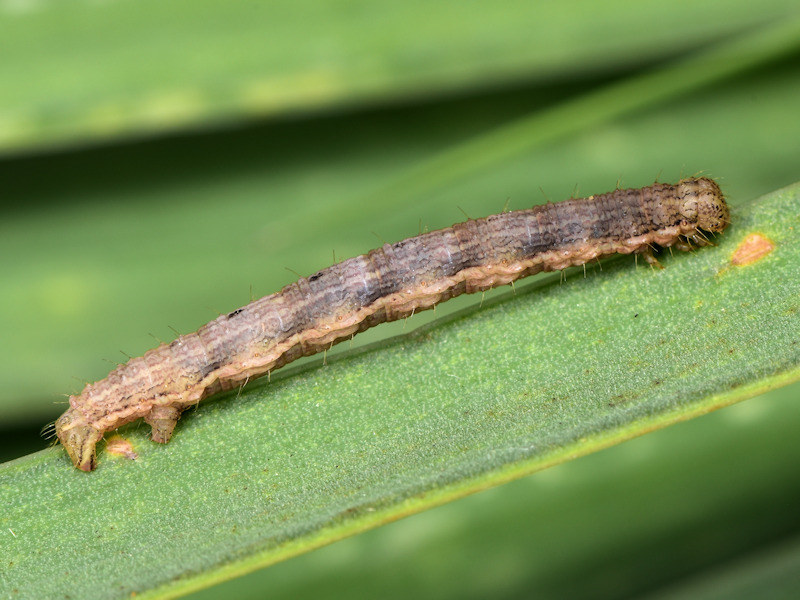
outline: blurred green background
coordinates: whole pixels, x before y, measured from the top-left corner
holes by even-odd
[[[43,448],[37,430],[64,410],[66,397],[132,356],[226,312],[344,257],[460,220],[551,200],[702,173],[716,177],[734,205],[800,180],[800,30],[793,2],[518,2],[340,0],[295,2],[0,0],[0,403],[0,461]],[[797,385],[396,523],[195,595],[199,597],[403,596],[446,597],[793,597],[798,591],[799,554]],[[358,345],[432,320],[430,313],[366,333]],[[462,297],[436,310],[438,315],[480,301]],[[673,72],[674,65],[695,61],[698,67]]]

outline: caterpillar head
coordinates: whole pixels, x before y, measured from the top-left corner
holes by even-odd
[[[713,180],[706,178],[691,178],[680,181],[678,185],[678,192],[681,199],[680,213],[688,222],[693,224],[698,229],[713,232],[718,232],[724,230],[730,222],[730,214],[728,206],[718,185]]]

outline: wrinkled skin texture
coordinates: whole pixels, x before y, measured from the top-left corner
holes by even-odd
[[[617,253],[641,253],[652,265],[658,265],[650,249],[655,244],[685,250],[708,243],[701,230],[720,233],[730,221],[729,211],[718,185],[708,178],[690,178],[675,184],[659,184],[639,189],[629,189],[471,220],[378,248],[364,255],[343,261],[213,321],[193,333],[182,336],[116,368],[105,379],[86,386],[80,395],[70,396],[70,408],[56,421],[56,433],[76,467],[87,472],[95,468],[95,446],[105,433],[141,417],[151,425],[153,441],[167,443],[183,410],[214,393],[236,387],[305,355],[312,355],[379,323],[400,319],[459,295],[487,290],[542,271],[560,270]]]

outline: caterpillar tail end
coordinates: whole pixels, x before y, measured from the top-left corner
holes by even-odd
[[[82,471],[88,472],[94,469],[96,465],[96,444],[103,438],[103,433],[85,423],[83,417],[72,409],[68,409],[56,422],[56,433],[61,443],[75,466]]]

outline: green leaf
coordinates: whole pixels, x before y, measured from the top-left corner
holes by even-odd
[[[105,375],[121,349],[134,356],[155,345],[148,332],[170,340],[169,324],[184,333],[296,278],[330,264],[332,247],[338,259],[367,251],[379,240],[393,241],[464,218],[456,206],[475,217],[539,201],[589,193],[670,180],[703,170],[718,178],[740,219],[742,201],[797,180],[798,96],[796,13],[788,2],[616,2],[439,4],[351,2],[268,4],[284,16],[266,23],[242,3],[0,1],[0,66],[0,179],[5,203],[0,225],[0,410],[2,459],[24,455],[40,424],[63,410],[63,395]],[[254,596],[309,597],[517,597],[535,590],[545,597],[629,597],[667,585],[681,594],[735,578],[779,582],[780,573],[762,567],[790,563],[800,493],[794,475],[800,466],[795,433],[800,424],[796,384],[775,397],[748,402],[416,516],[210,590],[208,598],[259,583]],[[301,433],[272,418],[298,414],[293,402],[277,403],[275,389],[288,399],[297,381],[322,376],[322,386],[359,356],[337,359],[341,344],[320,373],[295,368],[234,398],[218,398],[186,417],[170,446],[153,449],[141,425],[123,433],[142,455],[136,463],[101,452],[101,470],[82,480],[55,450],[0,467],[0,498],[6,508],[0,526],[0,597],[120,597],[150,584],[121,579],[136,569],[163,583],[146,596],[175,595],[320,542],[332,531],[287,509],[288,495],[345,498],[347,485],[376,476],[358,466],[386,452],[386,466],[422,451],[418,442],[457,407],[421,393],[436,381],[413,381],[385,423],[417,406],[417,417],[349,446],[341,480],[327,462],[303,464],[286,439]],[[325,395],[319,407],[302,400],[308,417],[354,405],[346,430],[317,423],[319,438],[290,440],[317,460],[325,442],[340,454],[382,407],[358,396]],[[437,437],[443,462],[459,454],[452,438],[465,430],[463,456],[480,445],[476,426],[485,426],[486,444],[510,418],[489,401],[482,425],[474,412]],[[267,442],[286,472],[254,476],[246,484],[229,472],[227,494],[213,472],[207,495],[204,469],[225,453],[220,468],[261,455]],[[593,279],[629,274],[648,289],[668,276],[622,260],[590,274],[571,273],[563,287],[600,285]],[[263,404],[270,420],[239,423],[235,441],[213,457],[217,419],[242,406]],[[769,278],[749,274],[751,304],[791,304],[783,276],[757,264],[741,272],[769,271]],[[257,536],[276,503],[299,537],[280,548]],[[482,474],[462,474],[463,489],[535,459],[486,454]],[[726,262],[746,224],[738,221],[716,248],[665,260],[672,271],[721,251]],[[189,128],[208,132],[86,149],[64,146]],[[495,294],[448,301],[435,314],[446,325],[453,309],[496,310]],[[433,318],[430,312],[364,333],[353,343],[401,334]],[[357,490],[333,528],[369,527]],[[541,278],[516,290],[524,303],[560,293],[553,279]],[[602,408],[597,399],[587,407],[642,423],[639,403]],[[183,549],[200,539],[192,559],[205,570],[180,574]],[[580,451],[590,449],[625,420],[600,427]],[[625,370],[614,349],[603,348],[606,371]],[[685,404],[678,399],[650,417],[658,425]],[[736,323],[753,334],[741,346],[770,330],[760,321]],[[452,482],[427,494],[435,502],[459,490]],[[220,558],[219,551],[254,537],[261,541]],[[367,380],[398,367],[396,361],[372,367]],[[710,279],[713,286],[731,285],[732,269]],[[191,463],[193,478],[183,494],[181,470]],[[249,117],[288,114],[294,119],[257,122]],[[390,498],[375,519],[387,518],[399,498]],[[693,326],[709,316],[705,305],[695,308]],[[191,444],[198,456],[171,462]],[[782,354],[768,350],[752,364],[759,365]],[[527,350],[546,348],[545,341],[527,340]],[[23,154],[57,145],[61,152]],[[257,507],[251,515],[241,513],[247,500]],[[507,377],[513,394],[520,371]],[[444,478],[451,463],[434,466]],[[685,341],[696,354],[695,332]],[[784,243],[764,261],[780,258]],[[630,385],[646,381],[638,369]],[[670,358],[691,368],[682,354]]]
[[[14,535],[0,538],[8,565],[1,580],[24,595],[52,596],[58,593],[90,598],[179,594],[272,563],[366,529],[726,405],[800,378],[800,217],[800,184],[737,209],[733,224],[715,247],[665,258],[662,272],[616,259],[586,273],[571,269],[564,284],[553,276],[409,334],[331,360],[327,366],[287,371],[269,383],[261,380],[187,414],[167,447],[149,443],[146,428],[133,426],[121,432],[139,456],[135,461],[101,452],[99,470],[88,475],[72,469],[61,449],[51,449],[4,465],[0,471],[1,529]],[[744,239],[755,232],[770,239],[775,249],[753,264],[735,267],[730,260]]]
[[[726,2],[677,0],[668,4],[582,1],[550,4],[502,0],[490,3],[463,0],[394,2],[370,0],[276,0],[260,4],[206,0],[111,2],[44,2],[4,0],[0,3],[0,54],[14,59],[0,61],[0,153],[235,122],[248,118],[429,97],[466,89],[480,89],[522,81],[549,81],[592,76],[662,59],[767,21],[785,18],[787,7],[783,0],[764,0],[756,7],[744,0]]]
[[[521,597],[607,599],[653,597],[726,598],[737,588],[741,597],[795,598],[797,588],[798,520],[800,448],[795,442],[800,420],[797,383],[759,397],[665,429],[382,527],[192,595],[193,600],[233,597],[256,600],[267,591],[273,598],[366,599]]]
[[[379,241],[395,241],[416,233],[423,227],[438,228],[464,218],[457,206],[473,217],[526,206],[546,195],[555,200],[575,194],[578,183],[585,193],[606,191],[616,185],[637,186],[701,171],[724,177],[720,184],[734,203],[797,179],[793,158],[800,135],[800,120],[794,119],[800,79],[790,63],[739,76],[725,84],[707,85],[744,63],[736,58],[747,49],[764,62],[793,48],[800,35],[787,35],[800,27],[796,18],[710,48],[664,68],[565,96],[558,86],[529,94],[494,95],[401,112],[267,126],[245,131],[0,163],[0,177],[10,204],[0,222],[0,255],[14,258],[0,262],[0,326],[4,343],[0,345],[0,417],[6,422],[54,419],[65,395],[107,375],[110,363],[140,354],[154,345],[153,338],[171,339],[175,330],[187,332],[255,297],[271,293],[295,278],[331,264],[331,249],[341,258],[366,252]],[[669,88],[670,78],[691,78],[695,87],[678,86],[687,97],[678,102],[670,89],[652,95],[649,87]],[[402,331],[387,326],[356,338],[356,344]],[[644,91],[639,101],[616,108],[616,100]],[[736,143],[726,143],[734,123]],[[759,141],[762,152],[753,152],[751,142]],[[509,125],[512,116],[524,117]]]

